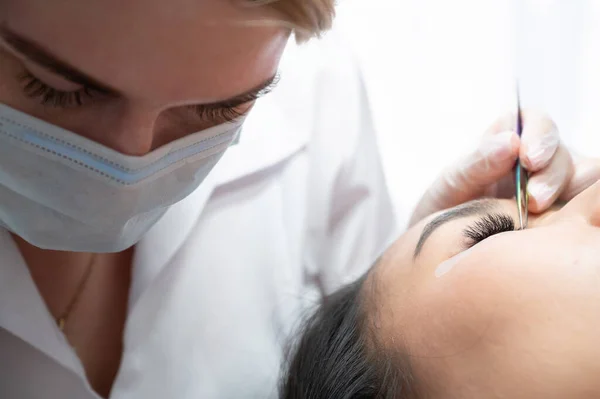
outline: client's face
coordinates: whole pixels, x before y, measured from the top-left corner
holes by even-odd
[[[410,355],[415,375],[433,398],[525,398],[600,398],[600,235],[600,181],[563,207],[529,219],[528,230],[512,231],[518,224],[515,202],[493,200],[471,203],[430,217],[408,231],[388,250],[365,284],[365,293],[376,309],[371,316],[376,333],[386,347],[403,351]]]

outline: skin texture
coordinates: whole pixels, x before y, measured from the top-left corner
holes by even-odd
[[[382,258],[365,285],[366,297],[374,303],[373,320],[377,336],[390,350],[409,352],[422,389],[433,398],[546,398],[583,398],[600,397],[600,360],[597,339],[600,334],[600,220],[600,181],[584,191],[559,210],[554,209],[531,219],[527,230],[506,232],[491,236],[463,253],[465,241],[461,231],[481,217],[471,216],[449,222],[435,231],[424,245],[419,256],[413,259],[414,249],[423,228],[436,214],[419,223],[398,239]],[[493,212],[511,215],[517,226],[516,203],[511,200],[495,200]],[[439,265],[450,257],[452,263]]]
[[[266,8],[241,8],[226,0],[134,0],[130,1],[104,0],[67,1],[21,0],[0,1],[1,27],[23,36],[73,67],[114,90],[117,94],[95,96],[85,100],[83,106],[64,108],[42,105],[39,98],[31,98],[23,93],[24,83],[17,78],[26,71],[57,90],[79,90],[81,86],[33,63],[9,45],[6,40],[0,41],[0,102],[62,127],[128,155],[143,155],[166,143],[225,121],[222,117],[202,118],[188,107],[222,101],[252,89],[274,75],[289,35],[288,31],[277,27],[243,26],[244,21],[278,17]],[[76,347],[92,387],[103,396],[108,396],[120,362],[122,333],[125,320],[132,253],[131,249],[119,254],[98,255],[90,279],[65,328],[67,339]],[[64,310],[75,292],[92,254],[40,250],[15,237],[22,254],[51,313],[56,316]],[[242,114],[251,108],[252,102],[239,106],[236,111]]]

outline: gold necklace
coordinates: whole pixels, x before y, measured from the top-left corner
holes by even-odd
[[[96,258],[96,254],[93,254],[87,266],[85,273],[80,282],[71,300],[65,309],[56,320],[59,330],[63,331],[68,318],[71,314],[81,295],[91,274],[93,264],[95,263]]]

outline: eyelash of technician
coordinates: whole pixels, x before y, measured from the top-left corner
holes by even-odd
[[[18,80],[23,84],[23,90],[28,97],[38,99],[42,105],[47,105],[59,108],[64,108],[75,107],[84,105],[84,98],[92,99],[95,95],[100,94],[98,90],[86,87],[73,91],[65,91],[56,89],[46,84],[30,73],[26,71],[18,76]]]
[[[225,103],[218,107],[214,107],[209,105],[193,105],[188,107],[197,113],[203,121],[211,121],[217,119],[224,119],[227,121],[231,121],[246,114],[248,112],[239,112],[238,107],[256,100],[261,97],[271,92],[275,88],[279,81],[280,76],[277,74],[269,85],[258,92],[249,94],[241,98],[236,100],[235,104],[229,104]]]
[[[28,97],[39,99],[42,105],[47,105],[60,108],[78,107],[83,105],[86,98],[92,100],[97,94],[104,94],[87,86],[75,91],[64,91],[53,88],[40,80],[30,73],[26,71],[17,78],[24,84],[23,90]],[[250,94],[243,98],[237,104],[227,105],[220,107],[213,107],[205,105],[195,105],[187,107],[192,110],[204,121],[224,120],[228,122],[244,115],[246,112],[239,112],[237,108],[241,105],[255,100],[271,91],[277,83],[278,76],[270,85],[258,93]]]
[[[93,89],[88,87],[84,87],[74,91],[65,91],[56,89],[48,85],[30,73],[25,72],[19,76],[19,80],[23,83],[23,90],[28,97],[38,99],[41,104],[58,108],[72,108],[85,105],[85,100],[93,100],[96,95],[100,93]],[[222,119],[229,121],[243,115],[234,108],[214,108],[199,106],[189,106],[190,109],[197,113],[203,121],[212,121],[218,119]]]
[[[468,239],[467,248],[469,248],[486,239],[494,235],[501,233],[515,230],[515,225],[514,220],[510,216],[503,214],[487,214],[463,230],[463,235]]]

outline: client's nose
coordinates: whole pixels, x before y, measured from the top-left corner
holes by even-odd
[[[581,194],[580,195],[586,197],[589,215],[588,216],[589,223],[596,227],[600,227],[600,180],[599,180]]]
[[[540,227],[550,222],[560,215],[560,212],[564,205],[562,204],[555,204],[547,210],[541,214],[529,214],[528,221],[528,228]]]

